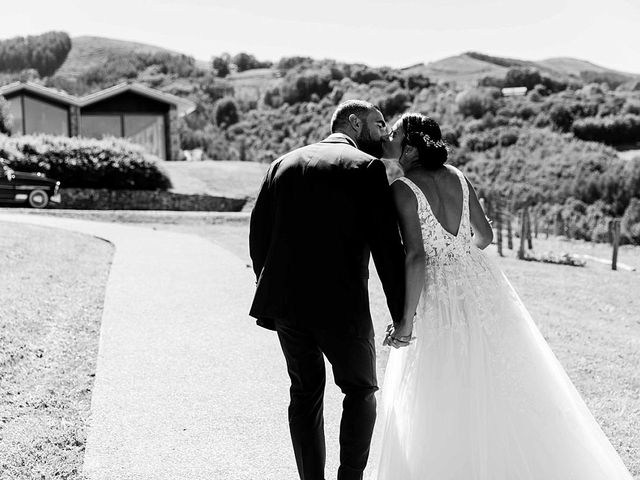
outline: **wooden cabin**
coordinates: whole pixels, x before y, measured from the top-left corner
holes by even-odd
[[[59,91],[29,82],[16,82],[0,88],[0,93],[8,102],[14,119],[13,134],[33,134],[42,133],[56,135],[89,137],[87,138],[122,137],[142,146],[150,153],[164,160],[178,160],[180,153],[180,147],[177,126],[178,118],[189,113],[195,109],[195,105],[191,101],[135,83],[124,83],[78,98]]]

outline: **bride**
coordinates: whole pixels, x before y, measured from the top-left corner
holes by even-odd
[[[389,329],[384,343],[398,348],[390,353],[382,391],[382,451],[373,480],[631,480],[631,476],[550,349],[506,277],[481,251],[492,241],[492,232],[471,184],[457,168],[446,165],[447,153],[437,122],[420,114],[406,114],[393,126],[387,156],[397,158],[406,175],[392,183],[405,247],[407,288],[404,320]]]

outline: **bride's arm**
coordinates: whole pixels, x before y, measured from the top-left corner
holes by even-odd
[[[474,243],[478,248],[483,249],[490,245],[493,240],[493,232],[491,227],[477,197],[475,190],[467,178],[470,202],[470,221],[474,234],[473,239]]]
[[[418,217],[416,197],[408,186],[399,180],[392,184],[392,190],[398,216],[400,230],[405,250],[405,292],[404,311],[401,322],[395,325],[394,337],[411,335],[413,325],[413,320],[425,280],[425,255],[420,222]]]

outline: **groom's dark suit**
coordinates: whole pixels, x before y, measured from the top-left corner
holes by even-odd
[[[373,332],[368,295],[368,266],[371,252],[387,298],[387,303],[393,319],[400,321],[404,299],[404,252],[399,235],[394,207],[383,163],[356,148],[354,141],[344,134],[333,134],[323,141],[293,151],[273,162],[266,176],[251,216],[250,235],[250,252],[258,282],[250,314],[265,328],[277,330],[292,381],[289,420],[298,469],[303,480],[320,480],[324,473],[324,443],[322,405],[325,378],[323,352],[332,365],[336,382],[345,394],[340,434],[341,462],[338,479],[360,479],[367,460],[375,416],[375,393],[377,389]]]

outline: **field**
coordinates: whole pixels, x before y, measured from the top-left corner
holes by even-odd
[[[10,436],[3,432],[0,450],[3,465],[9,461],[20,479],[33,478],[25,472],[43,468],[67,468],[68,478],[76,478],[68,465],[79,466],[83,445],[84,426],[91,386],[90,377],[96,352],[101,291],[108,269],[110,250],[107,244],[74,234],[58,233],[46,242],[40,228],[19,226],[9,237],[1,236],[0,252],[17,251],[16,274],[11,280],[13,288],[3,290],[0,299],[1,325],[4,338],[14,339],[9,351],[28,352],[21,358],[17,353],[0,364],[3,388],[15,393],[0,400],[3,422],[12,426]],[[522,298],[548,342],[635,478],[640,479],[640,318],[640,297],[629,293],[640,291],[640,272],[613,271],[605,265],[592,262],[582,268],[519,261],[514,258],[515,252],[505,249],[506,258],[498,258],[493,245],[488,252],[500,264]],[[140,223],[151,228],[175,230],[200,235],[236,254],[249,264],[246,215],[207,215],[181,221],[171,214],[146,215],[142,212],[101,213],[93,218]],[[551,238],[534,240],[535,249],[589,253],[593,256],[608,256],[610,247]],[[372,307],[377,331],[382,332],[388,320],[380,285],[372,267]],[[623,247],[619,261],[640,268],[640,248]],[[379,371],[383,371],[389,350],[379,349]],[[33,306],[24,307],[25,299],[37,297],[35,291],[44,292]],[[19,449],[27,453],[21,455],[27,465],[17,466]],[[43,312],[55,312],[44,323],[39,321]],[[68,258],[79,253],[79,259],[71,263]],[[34,371],[34,376],[12,373]],[[70,264],[81,267],[71,272]],[[66,216],[72,212],[55,212]]]

